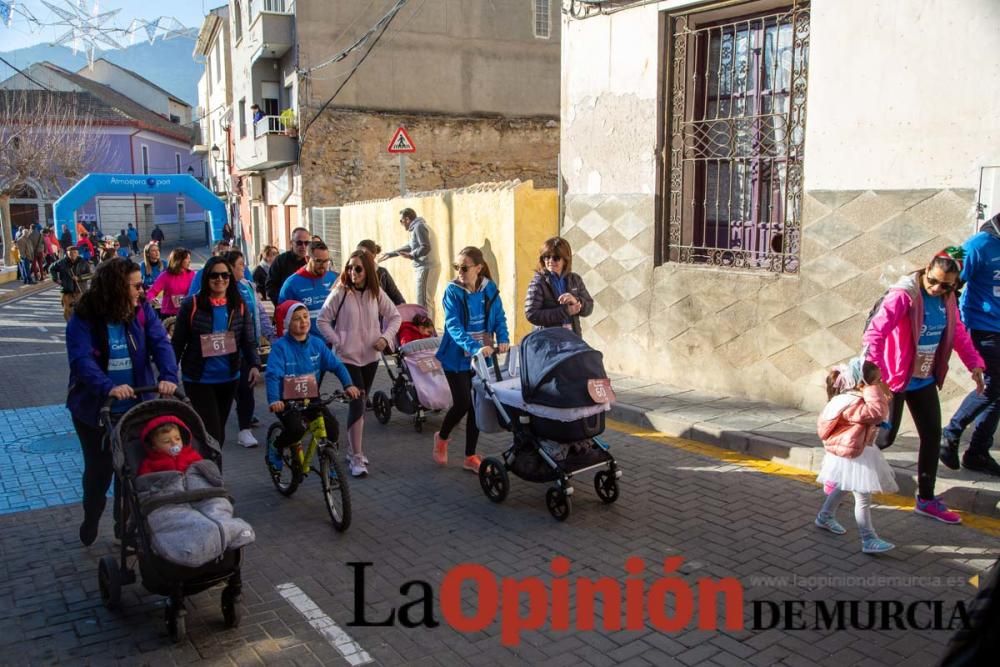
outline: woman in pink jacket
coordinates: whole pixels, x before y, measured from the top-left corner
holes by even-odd
[[[146,296],[150,301],[162,293],[160,309],[160,318],[174,316],[178,313],[182,299],[186,297],[195,274],[190,268],[191,254],[189,250],[179,247],[172,250],[169,256],[167,269],[158,276],[149,289]]]
[[[961,516],[949,510],[934,494],[942,429],[938,390],[943,386],[953,348],[971,373],[979,392],[983,391],[983,362],[960,319],[954,294],[961,268],[962,248],[949,248],[937,254],[926,268],[903,278],[887,292],[864,334],[863,340],[867,348],[866,358],[876,364],[893,394],[890,413],[891,426],[884,437],[880,434],[878,445],[883,450],[893,443],[898,432],[905,401],[919,436],[918,473],[918,491],[915,512],[951,524],[961,523]]]
[[[346,367],[355,386],[362,390],[362,396],[349,402],[347,436],[350,449],[350,469],[353,477],[366,476],[368,460],[363,451],[362,442],[366,396],[370,390],[378,365],[381,352],[387,348],[395,337],[402,320],[394,304],[380,287],[372,254],[357,249],[350,257],[335,287],[327,298],[317,318],[317,327]]]
[[[888,390],[882,382],[879,369],[862,355],[833,370],[827,378],[827,394],[829,402],[819,416],[817,429],[826,451],[818,480],[824,483],[827,497],[815,520],[817,526],[838,535],[847,533],[834,514],[847,492],[853,492],[855,499],[855,518],[862,541],[862,552],[873,554],[891,550],[894,545],[878,537],[872,525],[870,508],[872,493],[891,493],[898,490],[893,471],[874,442],[877,432],[888,416]]]

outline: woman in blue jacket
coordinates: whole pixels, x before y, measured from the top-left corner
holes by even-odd
[[[479,435],[471,395],[472,374],[471,357],[482,350],[487,357],[493,353],[495,340],[500,353],[505,353],[509,346],[509,335],[500,295],[480,250],[472,246],[461,249],[453,266],[457,278],[447,286],[443,299],[445,330],[436,357],[441,363],[451,391],[453,403],[443,420],[440,431],[434,435],[433,459],[440,465],[446,465],[451,431],[466,416],[466,442],[464,468],[477,473],[482,459],[475,453]]]
[[[82,480],[84,516],[79,532],[81,542],[88,546],[95,542],[113,473],[111,450],[103,446],[103,431],[99,422],[100,409],[109,396],[119,399],[112,407],[114,413],[123,413],[132,403],[124,399],[135,399],[134,387],[157,385],[160,395],[173,395],[177,385],[177,367],[173,351],[162,324],[151,306],[142,300],[142,280],[139,266],[128,259],[114,258],[99,267],[88,291],[81,297],[66,327],[66,342],[70,371],[67,405],[82,448],[84,467]]]

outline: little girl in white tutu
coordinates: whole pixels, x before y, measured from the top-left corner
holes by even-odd
[[[828,496],[814,522],[817,526],[838,535],[847,533],[834,514],[847,492],[853,492],[855,499],[855,517],[862,540],[862,552],[867,553],[882,553],[894,548],[893,544],[879,538],[871,524],[871,493],[891,493],[898,490],[892,470],[879,448],[872,445],[880,426],[887,418],[889,411],[887,395],[877,365],[864,360],[863,354],[836,368],[827,377],[828,404],[819,416],[817,429],[826,451],[818,481],[824,483]]]

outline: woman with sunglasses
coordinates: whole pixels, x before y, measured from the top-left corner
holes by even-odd
[[[488,357],[493,354],[495,341],[500,353],[505,353],[510,345],[505,315],[499,293],[480,249],[472,246],[460,250],[453,268],[457,274],[455,280],[448,284],[443,299],[445,322],[444,332],[436,356],[441,363],[452,395],[452,406],[444,417],[440,431],[434,434],[433,459],[440,465],[446,465],[451,432],[465,416],[466,422],[465,469],[478,473],[481,459],[476,453],[479,434],[471,394],[472,380],[471,357],[481,351]]]
[[[82,480],[84,519],[79,531],[80,540],[86,546],[96,541],[100,519],[106,504],[106,495],[113,476],[112,456],[99,421],[100,409],[109,396],[119,400],[112,405],[112,413],[120,415],[131,406],[135,387],[157,386],[161,395],[172,395],[176,389],[177,367],[174,355],[164,329],[151,307],[142,301],[142,281],[139,266],[128,259],[114,258],[99,267],[89,289],[81,297],[66,326],[66,342],[70,371],[67,405],[82,448],[84,464]]]
[[[347,437],[351,455],[349,463],[352,476],[359,477],[367,475],[368,460],[362,448],[366,394],[370,391],[381,354],[395,337],[402,320],[395,306],[379,285],[373,255],[362,249],[352,253],[334,288],[326,299],[317,318],[317,326],[321,334],[344,364],[354,385],[364,393],[349,403],[347,426]]]
[[[253,318],[239,292],[231,265],[220,257],[212,257],[206,263],[201,273],[201,283],[197,294],[182,301],[171,342],[182,369],[185,391],[205,425],[207,432],[223,447],[225,426],[237,389],[242,361],[250,367],[246,381],[251,387],[259,381],[260,373]]]
[[[883,450],[892,445],[898,433],[904,402],[908,408],[919,435],[918,474],[918,491],[915,512],[949,524],[961,523],[961,518],[934,495],[942,430],[939,388],[943,386],[953,348],[971,373],[979,392],[983,391],[983,362],[959,317],[954,291],[958,284],[963,253],[961,248],[949,247],[937,254],[926,268],[904,277],[885,294],[863,336],[867,360],[876,363],[892,393],[889,428],[881,432],[876,444]]]
[[[159,312],[161,319],[177,315],[182,301],[187,294],[194,277],[195,272],[190,269],[191,259],[190,251],[180,246],[172,250],[168,258],[166,270],[157,277],[147,292],[147,299],[152,300],[162,295]]]
[[[545,241],[540,251],[538,268],[528,288],[524,307],[527,320],[540,328],[563,326],[581,336],[580,318],[589,316],[592,312],[594,303],[580,276],[572,271],[572,251],[569,242],[560,237],[554,237]]]

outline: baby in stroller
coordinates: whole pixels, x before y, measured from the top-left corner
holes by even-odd
[[[233,506],[227,497],[213,496],[212,490],[223,488],[222,474],[216,464],[203,458],[191,445],[192,437],[190,428],[176,415],[164,415],[151,417],[139,433],[146,453],[139,467],[136,482],[136,493],[141,504],[164,503],[147,514],[152,550],[166,561],[188,567],[199,567],[220,557],[228,550],[238,549],[253,542],[255,538],[253,529],[244,520],[233,517]],[[198,490],[208,490],[205,498],[199,499]],[[170,503],[171,496],[182,502]]]

